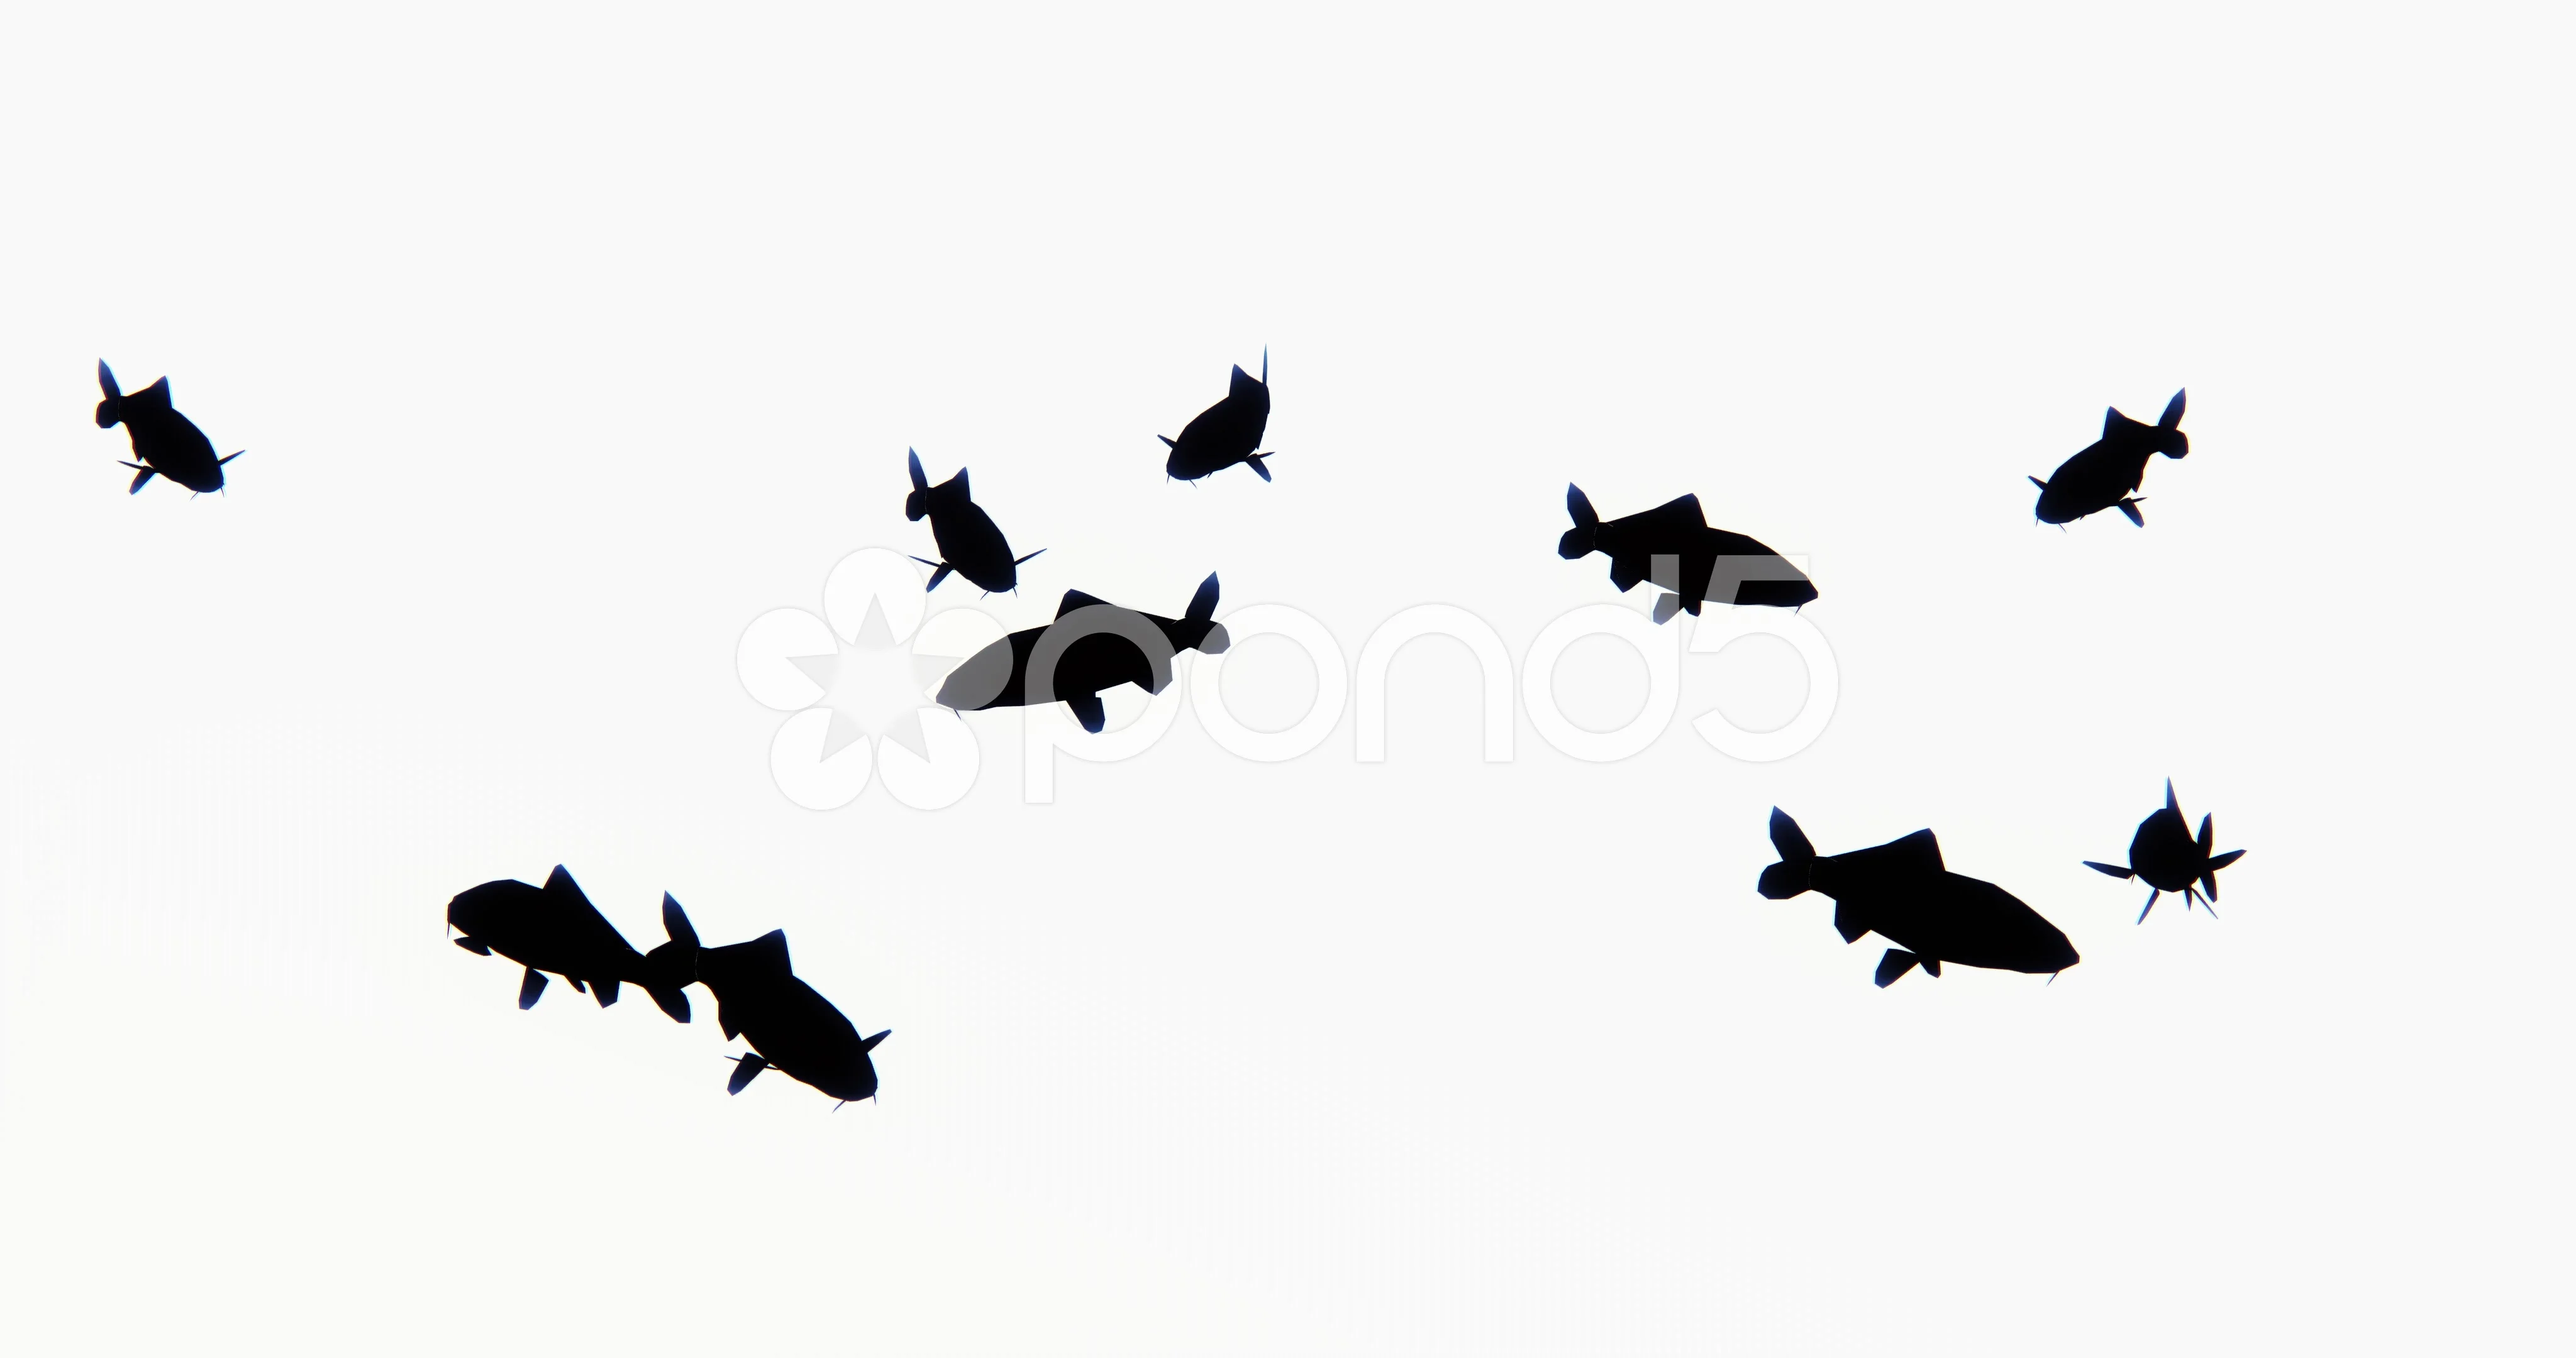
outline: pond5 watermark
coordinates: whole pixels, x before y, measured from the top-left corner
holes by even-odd
[[[1246,761],[1279,762],[1309,754],[1331,740],[1347,709],[1355,710],[1353,755],[1362,764],[1386,759],[1389,677],[1396,655],[1410,642],[1437,635],[1463,643],[1478,664],[1482,759],[1490,763],[1514,759],[1518,710],[1550,749],[1589,763],[1634,757],[1666,734],[1679,714],[1683,656],[1715,654],[1745,636],[1770,636],[1788,643],[1805,666],[1807,691],[1794,717],[1774,731],[1744,730],[1714,710],[1692,716],[1689,727],[1708,747],[1742,762],[1774,762],[1799,753],[1821,736],[1839,701],[1839,675],[1831,645],[1803,611],[1712,604],[1697,615],[1658,625],[1636,608],[1606,601],[1572,608],[1541,627],[1515,666],[1503,635],[1487,621],[1456,603],[1424,603],[1401,609],[1375,626],[1352,661],[1320,620],[1292,605],[1270,602],[1237,607],[1215,619],[1233,643],[1274,635],[1304,651],[1317,677],[1307,712],[1283,730],[1256,730],[1227,709],[1221,680],[1231,652],[1194,653],[1184,670],[1169,653],[1149,659],[1160,689],[1129,724],[1094,733],[1083,730],[1058,701],[1018,708],[1021,797],[1029,803],[1053,802],[1058,753],[1095,763],[1142,756],[1169,732],[1185,703],[1215,745]],[[848,805],[875,780],[905,806],[934,811],[962,801],[983,773],[984,751],[973,726],[931,696],[965,660],[1009,635],[997,618],[972,605],[929,613],[925,573],[911,557],[886,548],[864,548],[841,559],[824,581],[820,613],[788,606],[755,617],[737,645],[737,674],[752,699],[785,715],[770,742],[769,766],[779,790],[797,806],[824,811]],[[1557,663],[1576,642],[1595,636],[1615,637],[1633,647],[1645,663],[1648,690],[1638,712],[1615,730],[1590,731],[1564,714],[1554,687]],[[1652,580],[1677,578],[1660,562]]]

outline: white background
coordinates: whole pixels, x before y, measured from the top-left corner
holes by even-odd
[[[0,43],[0,608],[1,1336],[15,1352],[1743,1351],[1760,1353],[2537,1350],[2562,1327],[2568,1202],[2565,617],[2571,291],[2566,35],[2534,8],[1660,11],[883,11],[781,7],[21,11]],[[1824,739],[1786,764],[1733,763],[1683,728],[1624,763],[1480,759],[1467,652],[1429,640],[1397,663],[1388,763],[1357,764],[1350,729],[1288,765],[1224,756],[1188,716],[1145,758],[1061,767],[1054,806],[1019,801],[1015,715],[977,716],[986,775],[957,808],[799,811],[769,781],[769,712],[734,677],[735,640],[861,545],[929,549],[900,513],[907,445],[941,478],[960,465],[1032,566],[1001,620],[1030,626],[1068,586],[1165,613],[1219,569],[1227,604],[1291,602],[1358,644],[1405,605],[1464,604],[1522,650],[1551,616],[1611,596],[1604,561],[1555,558],[1568,479],[1614,515],[1695,490],[1717,523],[1810,557],[1843,697]],[[775,1076],[728,1100],[720,1032],[568,992],[516,1011],[517,969],[442,941],[450,894],[563,862],[640,946],[667,888],[716,942],[786,927],[801,971],[883,1045],[883,1099],[846,1108]],[[2086,960],[2057,980],[1961,969],[1872,989],[1878,941],[1842,946],[1823,900],[1756,897],[1774,803],[1832,853],[1933,825],[1954,868],[2003,883],[2068,930]],[[2091,439],[2109,402],[2145,420],[2188,384],[2193,456],[2148,471],[2146,519],[2034,527],[2027,482]],[[125,491],[124,436],[89,424],[99,357],[135,388],[159,375],[235,463],[226,497]],[[2119,855],[2168,776],[2242,860],[2213,919],[2079,866]],[[1276,476],[1166,485],[1160,444],[1269,346]],[[1751,643],[1688,663],[1684,709],[1783,720],[1799,683],[1785,646]],[[1644,692],[1634,653],[1593,640],[1559,670],[1570,711],[1614,726]],[[1245,719],[1284,726],[1314,679],[1275,638],[1234,657]]]

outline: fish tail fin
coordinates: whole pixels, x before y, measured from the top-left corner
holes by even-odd
[[[1922,960],[1916,954],[1900,949],[1891,948],[1885,952],[1876,970],[1875,982],[1878,987],[1885,988],[1895,982]]]
[[[662,918],[668,941],[646,953],[639,982],[659,1007],[677,1023],[691,1022],[691,1007],[684,987],[696,980],[697,956],[700,946],[697,934],[678,901],[666,891],[662,905]]]
[[[97,374],[103,397],[96,409],[95,419],[98,426],[103,429],[112,427],[121,420],[122,393],[108,365],[102,360],[98,362]]]
[[[1759,894],[1774,900],[1789,899],[1810,889],[1812,868],[1817,856],[1812,845],[1793,819],[1775,806],[1769,820],[1769,835],[1781,860],[1763,870],[1758,885]]]
[[[1569,483],[1566,504],[1574,526],[1560,538],[1559,553],[1563,559],[1578,559],[1595,550],[1599,517],[1588,499],[1578,487]]]

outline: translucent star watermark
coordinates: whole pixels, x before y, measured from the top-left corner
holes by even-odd
[[[856,800],[874,777],[897,801],[923,811],[952,805],[972,787],[981,764],[978,743],[954,713],[930,700],[936,684],[958,661],[1002,634],[998,622],[970,606],[929,615],[924,576],[911,558],[880,547],[854,552],[835,565],[824,584],[822,617],[799,607],[765,612],[747,627],[737,647],[737,672],[748,694],[767,707],[790,714],[770,743],[772,778],[791,801],[810,810],[832,810]]]

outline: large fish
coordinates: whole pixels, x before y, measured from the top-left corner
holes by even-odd
[[[1064,701],[1087,731],[1098,733],[1106,723],[1100,692],[1129,682],[1157,694],[1172,682],[1172,656],[1186,648],[1219,655],[1230,644],[1225,628],[1211,620],[1220,593],[1214,572],[1204,580],[1179,619],[1117,607],[1080,591],[1067,591],[1053,623],[1009,634],[968,658],[943,683],[936,701],[959,712]]]
[[[1780,901],[1813,889],[1836,901],[1834,925],[1847,944],[1872,931],[1897,945],[1884,953],[1874,979],[1883,988],[1919,963],[1936,978],[1942,963],[2052,975],[2081,960],[2066,936],[2030,907],[1996,885],[1947,871],[1934,833],[1927,828],[1882,845],[1831,856],[1820,856],[1791,817],[1774,807],[1769,832],[1781,860],[1763,871],[1758,888],[1763,897]]]

